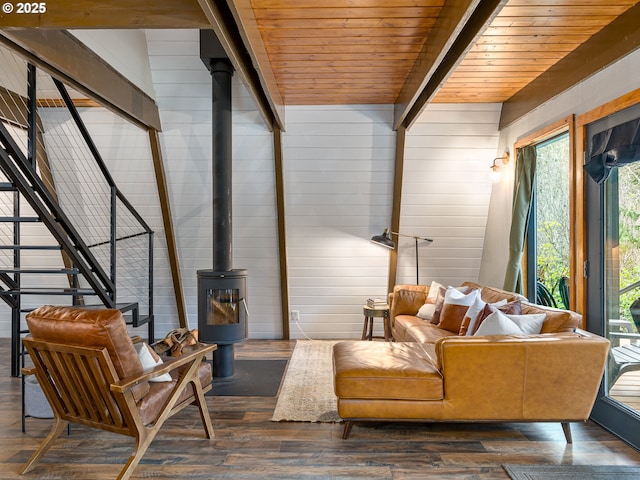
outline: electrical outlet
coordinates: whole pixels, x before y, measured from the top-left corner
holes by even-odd
[[[296,322],[298,322],[300,318],[299,317],[299,311],[297,310],[292,310],[291,313],[291,321]]]

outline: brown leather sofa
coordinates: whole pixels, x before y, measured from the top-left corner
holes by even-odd
[[[338,414],[346,421],[343,437],[347,438],[355,421],[387,420],[392,421],[491,422],[561,422],[567,441],[571,443],[570,422],[587,420],[596,397],[606,362],[609,346],[608,340],[576,328],[582,321],[577,313],[553,309],[547,312],[541,334],[523,335],[466,336],[448,332],[414,316],[428,293],[428,287],[412,286],[397,286],[390,298],[391,319],[396,342],[373,342],[351,341],[336,343],[333,353],[335,394],[338,398]],[[485,287],[481,297],[492,302],[506,295],[511,300],[518,300],[515,294]],[[523,312],[537,311],[543,307],[523,305]]]
[[[440,338],[459,335],[459,332],[446,330],[417,316],[417,312],[426,301],[431,286],[415,285],[396,285],[389,295],[390,319],[393,338],[397,341],[406,342],[434,343]],[[522,314],[538,314],[543,312],[546,316],[540,333],[548,333],[571,332],[577,328],[583,328],[581,315],[572,311],[530,304],[523,300],[520,307]],[[513,302],[524,298],[514,293],[492,287],[484,287],[472,282],[465,282],[462,286],[480,289],[482,300],[487,303],[493,303],[502,300]]]

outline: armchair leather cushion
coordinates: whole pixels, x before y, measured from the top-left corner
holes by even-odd
[[[188,364],[184,366],[177,368],[170,373],[172,380],[171,382],[159,382],[150,384],[150,392],[137,402],[138,410],[144,425],[149,425],[155,421],[158,414],[164,405],[167,399],[174,389],[175,385],[184,369],[188,367]],[[202,362],[198,368],[198,378],[202,387],[204,388],[212,383],[212,365],[208,362]],[[194,395],[193,385],[189,383],[179,396],[177,403],[180,403],[189,397]],[[169,363],[176,360],[176,358],[168,357],[165,363]]]
[[[26,319],[29,330],[32,336],[41,340],[63,344],[89,347],[106,348],[110,357],[119,379],[142,374],[143,368],[131,339],[121,312],[115,309],[87,309],[63,306],[42,306],[28,314]],[[147,381],[133,387],[132,391],[135,401],[140,400],[150,389]]]

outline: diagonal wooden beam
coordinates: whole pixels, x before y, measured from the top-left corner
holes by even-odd
[[[229,59],[256,102],[259,110],[269,129],[273,132],[274,124],[282,130],[284,129],[284,107],[273,102],[273,99],[266,95],[259,76],[241,36],[232,13],[226,3],[210,0],[198,0],[210,23],[210,27],[215,33]]]
[[[257,73],[271,109],[277,112],[277,116],[284,120],[284,102],[271,65],[255,16],[251,0],[227,0],[231,12],[252,62],[256,67]],[[284,129],[281,123],[279,128]]]
[[[160,115],[155,101],[123,76],[67,31],[29,29],[31,30],[8,30],[0,31],[0,43],[4,44],[44,71],[137,125],[146,129],[151,128],[161,130]]]
[[[395,104],[394,121],[394,129],[402,125],[406,128],[410,127],[428,103],[435,95],[478,38],[504,6],[508,0],[447,0],[438,19],[398,97]]]
[[[17,2],[6,2],[14,7],[12,12],[0,11],[0,29],[9,28],[70,29],[101,28],[121,29],[134,28],[151,28],[184,29],[191,28],[195,29],[208,28],[208,21],[196,0],[138,0],[134,2],[130,0],[111,0],[107,2],[103,0],[56,0],[47,2],[24,2],[20,8]],[[28,12],[19,13],[19,8],[28,9]]]
[[[628,10],[595,35],[541,75],[513,96],[503,104],[499,126],[501,130],[540,105],[592,75],[631,52],[640,47],[640,3]]]
[[[178,250],[170,205],[169,195],[158,131],[153,129],[149,129],[148,133],[154,168],[156,181],[161,209],[163,223],[169,261],[180,328],[188,328],[187,313],[181,272],[179,261]]]
[[[393,196],[392,200],[391,231],[396,232],[400,231],[401,202],[403,181],[404,161],[406,138],[406,129],[402,126],[398,126],[396,133],[396,143],[394,169]],[[397,265],[398,243],[396,243],[396,247],[390,251],[388,278],[388,292],[391,293],[396,283],[397,275]]]
[[[280,276],[280,285],[282,320],[283,337],[282,338],[286,340],[290,339],[289,310],[289,288],[288,275],[287,252],[286,221],[283,156],[282,137],[282,132],[276,125],[273,132],[275,182],[276,188],[277,217],[278,235],[279,258]]]

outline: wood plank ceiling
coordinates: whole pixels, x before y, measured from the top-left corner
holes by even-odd
[[[592,37],[635,4],[638,0],[510,0],[500,12],[471,49],[433,100],[435,102],[504,102]]]
[[[372,103],[393,104],[445,4],[444,0],[381,0],[359,1],[331,0],[252,0],[253,11],[283,99],[285,104],[335,104]]]
[[[0,12],[0,34],[38,56],[37,51],[47,40],[46,30],[88,28],[213,28],[238,72],[256,98],[267,122],[284,126],[284,105],[395,104],[394,126],[409,126],[427,102],[502,102],[504,122],[511,121],[542,102],[640,46],[640,3],[636,0],[228,0],[140,0],[133,5],[129,0],[111,0],[108,6],[101,0],[61,0],[47,3],[47,12],[39,15],[19,15]]]
[[[428,51],[438,17],[446,15],[446,7],[455,3],[441,0],[275,0],[235,0],[238,16],[245,26],[255,25],[262,41],[266,58],[257,57],[256,61],[264,68],[268,62],[284,104],[395,104],[416,62],[422,62],[421,52]],[[504,102],[605,27],[635,4],[638,0],[509,0],[487,26],[431,100],[435,102]],[[241,6],[249,2],[251,11]]]

